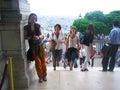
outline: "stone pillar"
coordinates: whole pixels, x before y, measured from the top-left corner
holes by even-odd
[[[30,81],[30,76],[29,78],[27,69],[28,71],[27,64],[28,66],[25,56],[25,43],[23,35],[23,26],[27,23],[28,15],[29,14],[30,14],[30,6],[27,0],[0,0],[0,51],[3,53],[0,55],[4,56],[5,54],[6,58],[8,57],[12,57],[13,59],[13,67],[14,83],[15,90],[17,90],[19,88],[24,88],[29,87]],[[6,60],[5,57],[4,60]],[[0,62],[1,64],[1,60]]]

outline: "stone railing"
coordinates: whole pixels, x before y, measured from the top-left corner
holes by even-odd
[[[105,43],[109,43],[108,42],[107,40],[95,40],[94,39],[93,44],[96,45],[96,51],[98,55],[101,49]]]

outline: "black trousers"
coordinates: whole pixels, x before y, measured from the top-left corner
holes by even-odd
[[[111,47],[109,51],[109,55],[105,55],[102,60],[102,66],[104,71],[106,71],[108,66],[109,66],[109,70],[113,71],[115,66],[115,61],[117,60],[115,60],[117,49],[118,51],[118,46],[120,45],[114,45],[110,44]]]

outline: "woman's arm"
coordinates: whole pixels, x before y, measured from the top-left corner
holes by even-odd
[[[33,40],[40,40],[38,39],[43,38],[40,27],[39,28],[39,36],[35,35],[33,36]]]
[[[24,39],[27,39],[28,40],[32,38],[32,36],[28,36],[27,33],[26,29],[25,31],[24,29]]]
[[[78,58],[80,58],[80,41],[78,37],[77,36],[77,40],[78,52]]]
[[[66,41],[66,51],[67,51],[69,43],[69,40],[70,34],[66,39],[65,43]]]
[[[80,50],[80,41],[78,37],[77,38],[77,42],[78,50]]]

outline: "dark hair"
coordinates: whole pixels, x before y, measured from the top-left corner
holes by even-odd
[[[57,24],[53,27],[55,28],[58,27],[61,31],[61,25],[59,24]]]
[[[36,17],[38,16],[34,13],[31,13],[28,18],[28,23],[29,21],[32,16],[36,16]],[[36,20],[37,22],[37,17]]]
[[[94,34],[94,32],[95,28],[93,24],[88,24],[87,29],[89,31],[91,31],[89,32]]]
[[[120,23],[118,20],[114,20],[116,21],[112,21],[114,22],[112,23],[115,27],[119,27],[119,23]]]

